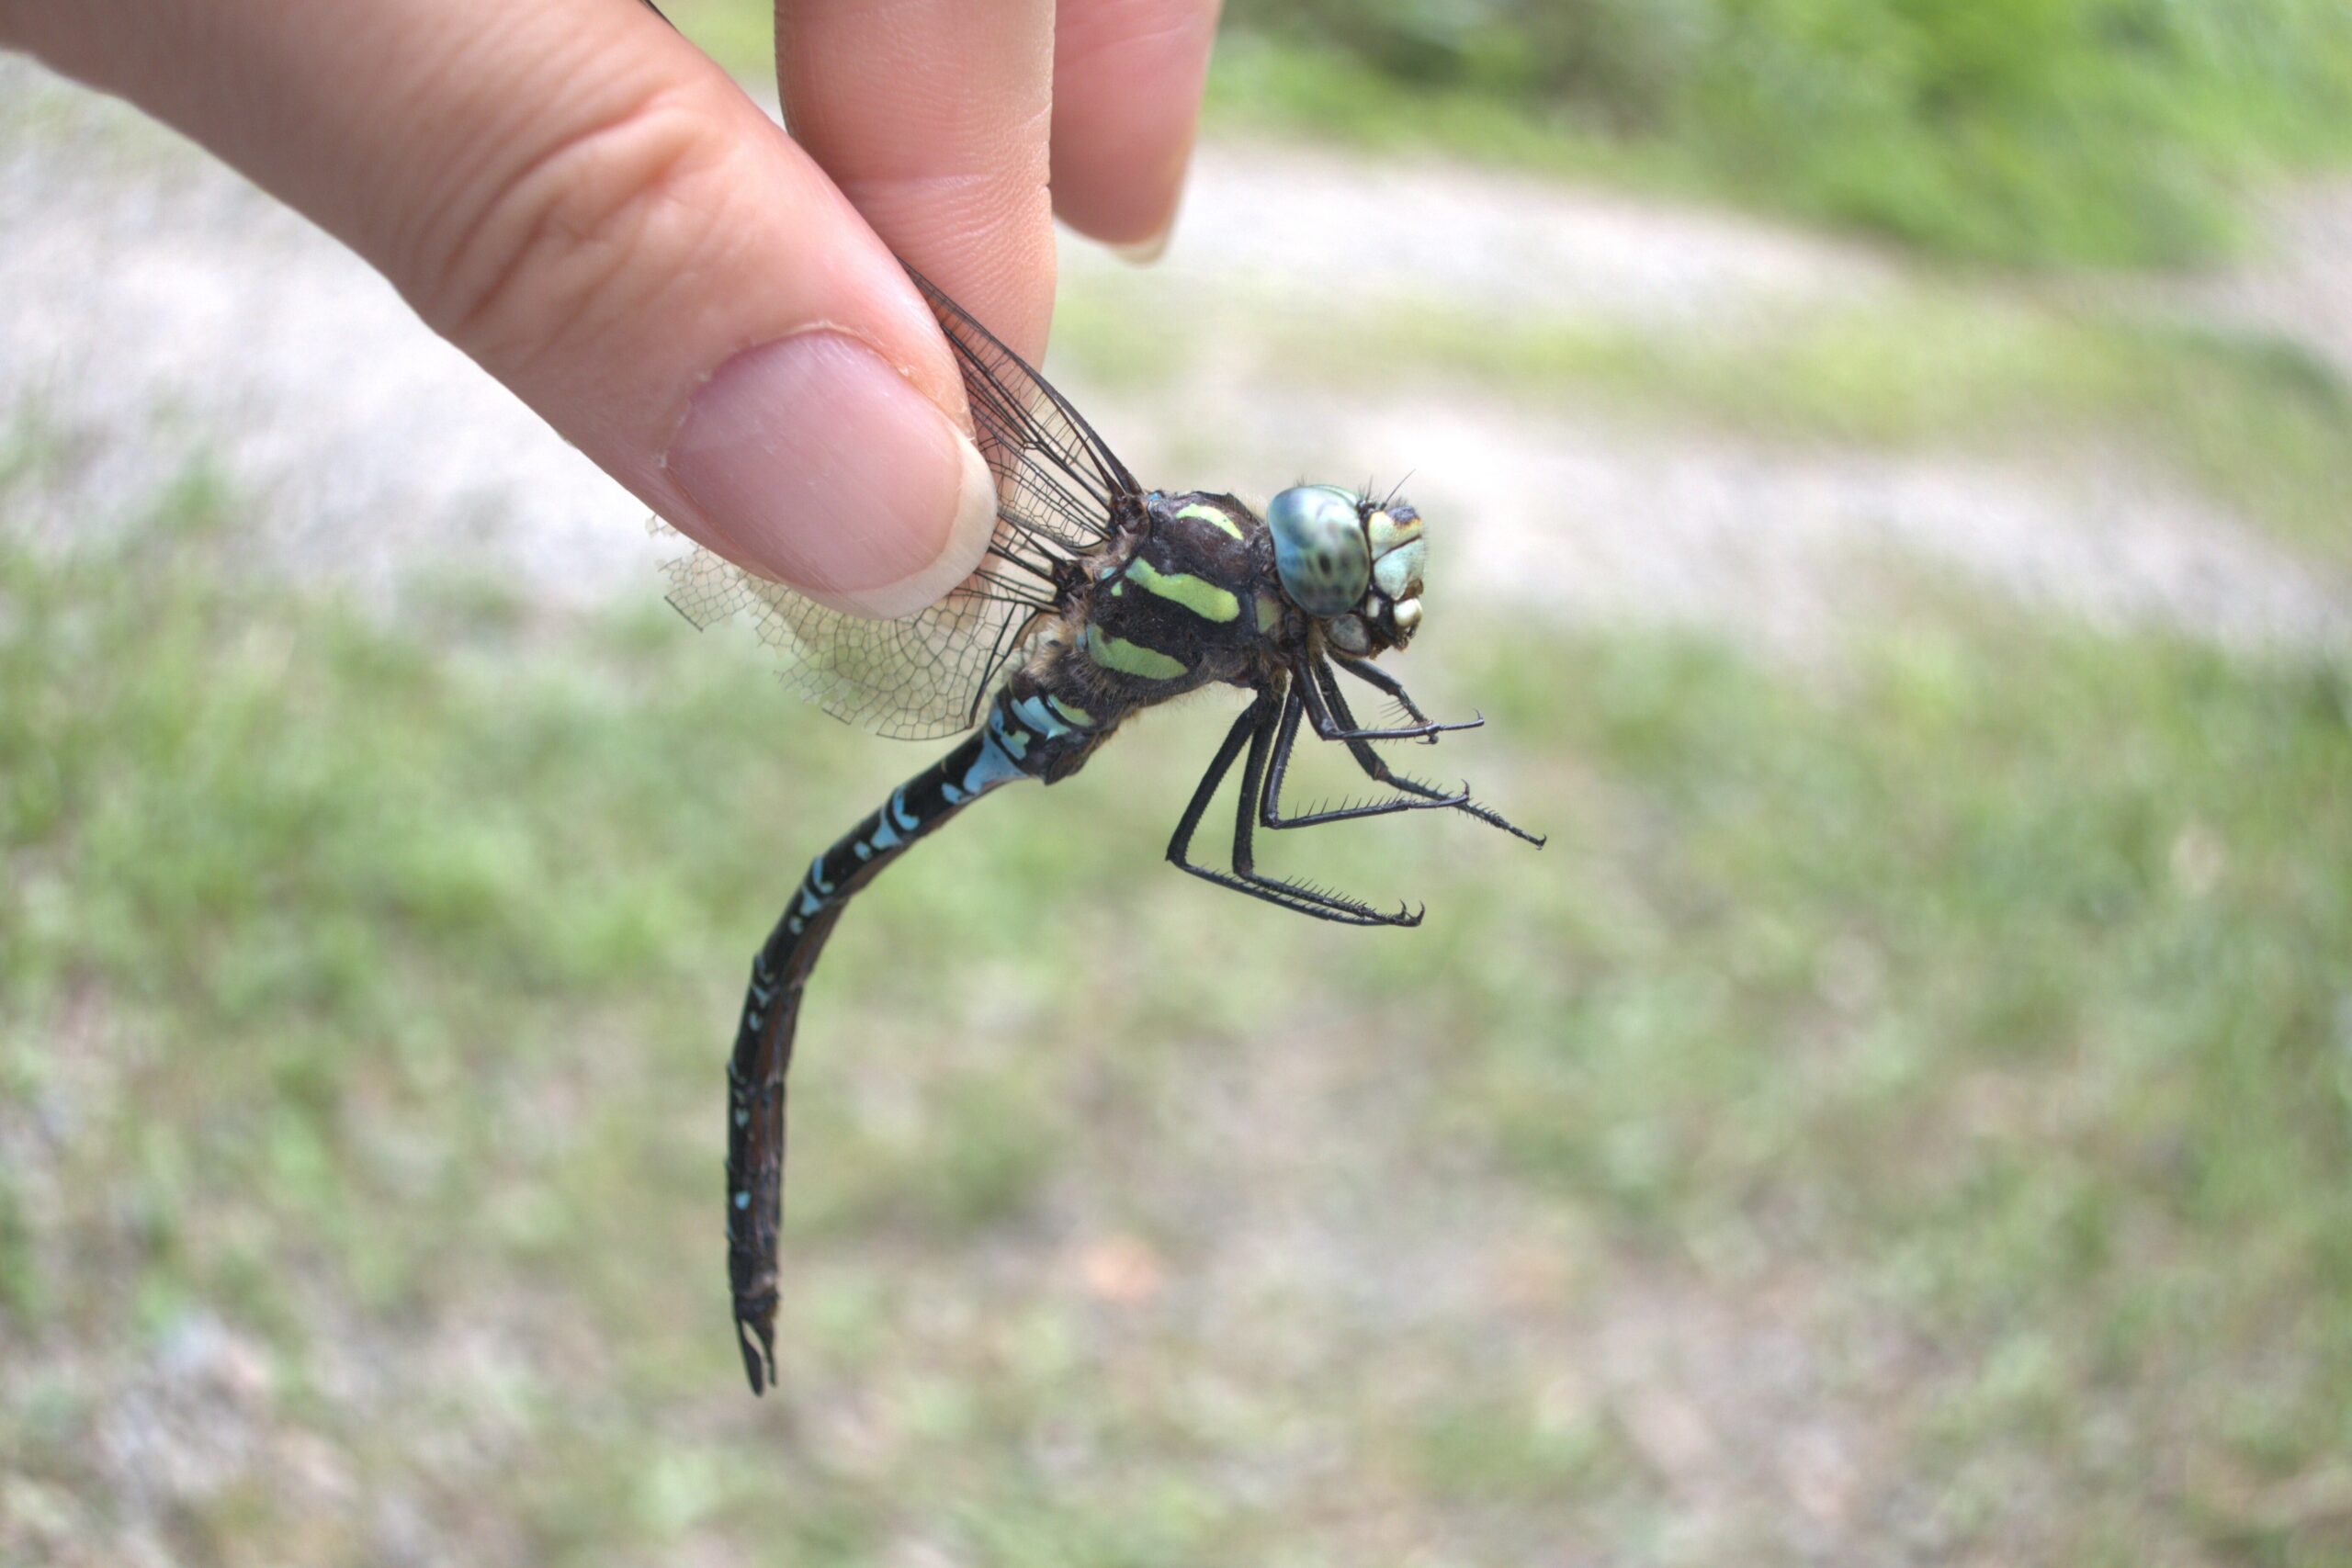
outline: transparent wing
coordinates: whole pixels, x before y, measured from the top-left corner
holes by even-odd
[[[737,567],[698,546],[665,565],[670,602],[691,624],[702,628],[741,614],[748,617],[759,640],[776,655],[786,683],[833,716],[886,736],[911,739],[935,739],[967,728],[974,722],[999,671],[1012,655],[1039,604],[985,585],[978,575],[937,604],[901,620],[879,621],[844,615]],[[650,525],[659,536],[676,536],[657,519]]]
[[[978,570],[940,603],[899,621],[870,621],[827,608],[695,546],[665,566],[671,604],[697,628],[742,614],[778,659],[787,683],[835,717],[889,737],[922,740],[952,734],[975,723],[999,674],[1019,649],[1035,615],[1054,605],[1056,564],[1104,540],[1125,512],[1141,504],[1134,478],[1067,400],[955,303],[910,269],[954,348],[982,452],[997,479],[1001,510],[995,538]],[[656,520],[657,536],[673,534]]]
[[[937,288],[910,268],[910,275],[932,307],[956,353],[981,448],[999,479],[1001,502],[1000,544],[1009,527],[1019,543],[1070,552],[1104,539],[1122,512],[1122,502],[1136,500],[1139,489],[1132,475],[1067,400]]]

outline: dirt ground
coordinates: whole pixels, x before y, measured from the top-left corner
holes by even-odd
[[[1445,519],[1445,574],[1467,592],[1573,618],[1679,619],[1801,643],[1872,602],[1853,586],[1894,556],[2096,621],[2151,621],[2233,643],[2342,641],[2348,620],[2345,589],[2200,496],[2100,453],[2035,464],[1962,453],[1790,448],[1702,427],[1632,429],[1601,414],[1525,410],[1505,397],[1385,390],[1310,398],[1236,375],[1216,340],[1289,304],[1467,299],[1557,321],[1731,337],[1798,313],[1842,309],[1902,286],[1905,265],[1870,248],[1728,215],[1446,165],[1368,163],[1330,152],[1217,144],[1204,148],[1171,252],[1150,276],[1158,309],[1204,324],[1183,375],[1109,390],[1063,378],[1137,470],[1160,482],[1272,491],[1298,471],[1409,467],[1423,512]],[[173,136],[10,62],[0,75],[16,123],[0,156],[0,395],[85,435],[91,461],[52,505],[57,528],[151,491],[198,449],[217,455],[239,486],[270,498],[269,547],[280,559],[383,587],[423,564],[498,577],[568,604],[639,591],[651,559],[639,506],[413,317],[390,288],[341,248]],[[2222,276],[2149,291],[2161,307],[2290,336],[2322,355],[2352,353],[2352,197],[2329,186],[2279,205],[2273,253]],[[1076,287],[1125,269],[1094,246],[1065,241],[1064,275]],[[1382,214],[1407,214],[1334,267],[1321,247]],[[1204,449],[1237,471],[1182,472]]]
[[[266,506],[254,535],[256,569],[322,573],[386,598],[417,571],[486,575],[566,607],[656,592],[641,508],[414,319],[390,289],[337,245],[171,136],[14,62],[0,62],[0,403],[63,434],[75,461],[39,500],[34,526],[62,536],[153,491],[204,453]],[[1304,464],[1410,466],[1422,509],[1444,523],[1442,574],[1458,601],[1571,620],[1695,623],[1801,649],[1849,617],[1879,613],[1885,573],[1943,573],[2096,625],[2155,625],[2232,647],[2344,646],[2352,630],[2346,584],[2210,499],[2104,453],[2052,463],[1963,452],[1797,447],[1694,422],[1685,429],[1480,397],[1385,389],[1310,399],[1250,382],[1211,340],[1170,382],[1065,383],[1140,474],[1154,479],[1206,447],[1230,454],[1237,474],[1167,473],[1166,481],[1273,490]],[[1354,1231],[1308,1205],[1263,1215],[1191,1290],[1211,1314],[1301,1292],[1345,1305],[1351,1282],[1397,1263],[1435,1282],[1412,1310],[1485,1324],[1496,1295],[1524,1297],[1526,1333],[1493,1349],[1564,1414],[1605,1407],[1678,1503],[1685,1560],[1734,1551],[1763,1506],[1798,1521],[1792,1554],[1828,1561],[1900,1504],[1866,1477],[1869,1419],[1807,1347],[1835,1338],[1860,1359],[1905,1350],[1803,1279],[1767,1278],[1756,1299],[1732,1303],[1674,1271],[1589,1294],[1509,1253],[1468,1253],[1451,1229],[1449,1172],[1339,1169],[1319,1189],[1338,1203],[1410,1188],[1417,1204],[1385,1215],[1381,1259],[1288,1245],[1289,1233]],[[1634,330],[1740,333],[1793,312],[1834,310],[1906,285],[1909,265],[1878,250],[1735,216],[1442,165],[1375,165],[1336,153],[1216,143],[1204,149],[1174,245],[1154,281],[1170,308],[1219,322],[1218,300],[1245,296],[1257,312],[1292,298],[1457,299]],[[234,1330],[204,1317],[172,1339],[108,1419],[106,1463],[127,1489],[202,1491],[258,1469],[331,1499],[351,1487],[327,1455],[279,1432],[267,1367]],[[2279,199],[2271,250],[2224,276],[2147,288],[2151,308],[2290,338],[2352,375],[2352,186]],[[1236,1193],[1279,1186],[1285,1149],[1392,1146],[1348,1136],[1361,1118],[1399,1114],[1382,1085],[1267,1076],[1189,1120],[1252,1128],[1211,1163]],[[1269,1374],[1339,1378],[1386,1325],[1362,1325]],[[1377,211],[1415,217],[1335,266],[1320,246]],[[502,1356],[467,1341],[417,1352],[457,1380]],[[1122,267],[1091,246],[1066,241],[1063,265],[1077,288]],[[1934,1546],[1878,1537],[1883,1561],[1929,1561]],[[1125,1263],[1113,1256],[1075,1265],[1118,1284]]]

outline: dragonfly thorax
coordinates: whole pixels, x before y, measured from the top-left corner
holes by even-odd
[[[1335,485],[1302,485],[1281,491],[1268,505],[1264,519],[1274,544],[1277,574],[1284,595],[1304,614],[1316,621],[1331,645],[1349,655],[1368,656],[1408,642],[1419,623],[1422,577],[1426,550],[1422,522],[1414,508],[1393,496],[1382,505]]]

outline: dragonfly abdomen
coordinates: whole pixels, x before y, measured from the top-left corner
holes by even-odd
[[[830,932],[850,897],[906,850],[983,794],[1021,778],[1057,779],[1074,770],[1101,737],[1085,715],[1044,694],[1018,674],[993,697],[985,724],[954,750],[894,790],[888,800],[814,860],[753,963],[728,1075],[729,1127],[726,1167],[729,1277],[740,1348],[753,1393],[774,1380],[773,1324],[777,1303],[777,1246],[786,1142],[786,1089],[801,994]]]

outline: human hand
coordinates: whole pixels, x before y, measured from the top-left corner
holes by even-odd
[[[962,388],[947,345],[892,254],[910,261],[1033,362],[1043,350],[1053,291],[1052,214],[1106,242],[1148,247],[1171,222],[1193,135],[1217,0],[778,0],[780,87],[792,135],[780,131],[717,66],[635,0],[0,0],[0,46],[20,48],[177,126],[337,236],[390,278],[419,314],[663,517],[727,558],[839,608],[891,617],[931,604],[976,567],[995,522],[994,491],[967,434]]]

